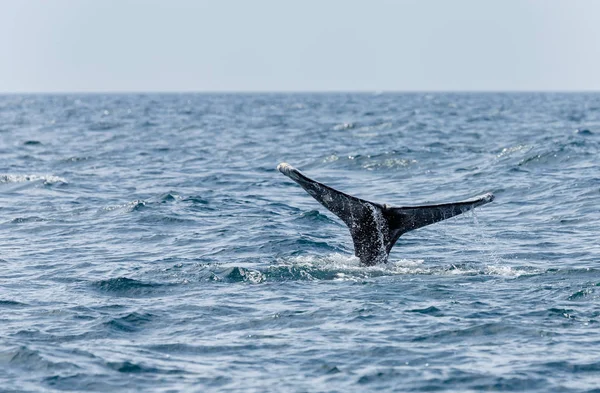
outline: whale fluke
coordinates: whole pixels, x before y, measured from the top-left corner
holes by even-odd
[[[309,178],[295,168],[286,163],[280,163],[276,169],[296,182],[316,200],[342,220],[348,227],[354,243],[355,254],[364,265],[374,265],[378,263],[385,263],[392,248],[400,236],[405,233],[452,217],[463,213],[494,200],[494,195],[489,193],[459,202],[433,205],[404,207],[391,207],[387,205],[368,201],[351,196]]]

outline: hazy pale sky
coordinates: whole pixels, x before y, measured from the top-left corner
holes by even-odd
[[[211,0],[104,0],[0,0],[0,92],[161,91],[311,91],[542,90],[600,90],[600,1],[592,0],[396,0]]]

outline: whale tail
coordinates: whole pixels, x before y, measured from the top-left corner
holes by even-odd
[[[309,178],[287,163],[280,163],[276,169],[296,182],[316,200],[342,220],[348,227],[354,243],[355,254],[364,265],[373,265],[386,262],[390,251],[400,236],[405,233],[452,217],[463,213],[494,200],[493,194],[489,193],[461,202],[422,206],[402,207],[393,207],[360,199],[341,192]]]

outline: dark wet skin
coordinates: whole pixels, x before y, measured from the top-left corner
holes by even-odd
[[[380,263],[386,263],[391,249],[402,234],[452,217],[493,201],[494,195],[489,193],[461,202],[434,205],[403,207],[391,207],[387,205],[367,201],[346,194],[309,178],[287,163],[282,163],[277,167],[279,171],[296,182],[321,204],[341,219],[349,228],[353,241],[356,255],[364,265],[370,266]]]

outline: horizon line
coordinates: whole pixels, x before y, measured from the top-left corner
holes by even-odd
[[[561,89],[519,90],[495,90],[491,89],[461,90],[452,90],[448,89],[432,90],[425,89],[421,90],[382,90],[374,89],[370,90],[362,89],[352,90],[347,90],[94,90],[68,91],[70,90],[58,91],[49,90],[47,91],[0,91],[0,96],[19,95],[91,95],[109,94],[111,95],[162,94],[204,94],[208,95],[213,94],[370,94],[374,95],[385,94],[438,94],[442,93],[449,94],[471,94],[475,93],[484,94],[497,94],[501,93],[516,94],[537,93],[554,94],[600,93],[600,89],[578,90]]]

